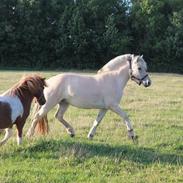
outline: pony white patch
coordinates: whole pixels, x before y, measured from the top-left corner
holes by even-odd
[[[12,123],[14,123],[19,115],[20,116],[22,117],[24,111],[23,106],[20,100],[17,96],[0,96],[0,100],[1,102],[5,102],[9,104],[11,108],[11,115]]]

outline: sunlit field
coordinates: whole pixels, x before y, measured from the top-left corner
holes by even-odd
[[[54,117],[56,111],[56,107],[48,114],[50,129],[50,133],[46,136],[42,136],[34,135],[32,139],[27,139],[25,135],[30,124],[31,120],[31,115],[25,124],[23,143],[20,147],[16,145],[16,129],[14,126],[14,135],[4,146],[0,147],[0,183],[76,183],[80,182],[87,183],[99,182],[103,183],[107,182],[112,183],[156,183],[160,182],[165,183],[170,183],[183,182],[183,76],[171,74],[150,74],[153,83],[150,88],[139,87],[136,83],[129,81],[125,90],[123,98],[120,105],[128,114],[134,126],[134,130],[139,137],[139,143],[135,144],[128,139],[126,128],[119,116],[109,111],[108,112],[101,123],[93,140],[88,140],[87,135],[94,119],[95,119],[98,111],[93,109],[91,110],[80,109],[72,107],[66,112],[65,118],[74,128],[77,135],[73,138],[69,137],[64,128]],[[6,90],[19,80],[22,75],[30,72],[14,71],[0,71],[0,93]],[[48,78],[60,72],[39,72],[44,76]],[[3,133],[0,137],[3,138]]]

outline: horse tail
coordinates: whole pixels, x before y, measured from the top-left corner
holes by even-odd
[[[42,117],[37,120],[36,128],[35,129],[37,134],[41,134],[44,135],[48,134],[49,130],[48,120],[47,117],[47,113],[46,115]]]
[[[48,123],[47,114],[46,114],[42,117],[37,119],[37,121],[36,125],[35,130],[37,134],[45,135],[48,134],[49,130],[49,126]],[[40,109],[41,107],[41,105],[40,105],[36,102],[33,109],[34,113],[33,111],[34,117]]]

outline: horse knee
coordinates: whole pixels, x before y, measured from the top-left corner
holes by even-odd
[[[55,115],[55,118],[59,120],[59,121],[63,121],[64,120],[63,115],[63,113],[59,110],[58,110]]]

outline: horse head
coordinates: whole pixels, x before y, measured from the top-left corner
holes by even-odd
[[[139,56],[132,55],[128,60],[129,61],[130,69],[130,76],[131,80],[135,81],[136,83],[140,85],[142,84],[146,87],[149,87],[151,84],[151,80],[147,72],[147,65],[143,58],[143,54],[142,56],[137,55]]]
[[[46,79],[38,75],[33,75],[31,76],[25,77],[24,79],[24,83],[25,83],[27,88],[30,92],[37,100],[37,101],[40,105],[44,105],[46,102],[46,100],[44,94],[44,87],[47,86],[45,80]]]

